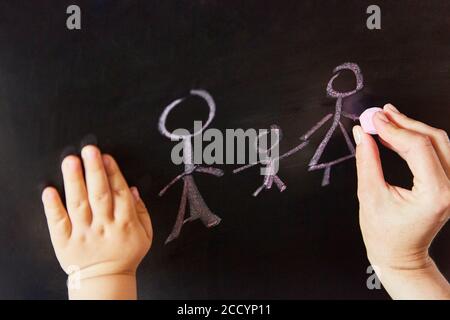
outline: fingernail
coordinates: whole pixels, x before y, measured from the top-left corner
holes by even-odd
[[[359,126],[354,126],[352,130],[353,135],[356,145],[359,145],[361,141],[361,127]]]
[[[82,153],[83,158],[90,159],[94,159],[97,155],[97,149],[95,147],[91,146],[87,146],[83,148],[81,153]]]
[[[108,168],[110,165],[110,161],[108,157],[106,156],[101,157],[103,158],[103,163],[106,168]]]
[[[135,187],[131,187],[130,189],[132,193],[136,200],[139,200],[140,198],[140,196],[137,188]]]
[[[53,200],[54,196],[52,189],[48,188],[47,188],[43,191],[42,196],[42,201],[45,202]]]
[[[389,123],[389,120],[384,113],[385,112],[380,111],[378,112],[376,112],[375,116],[380,120],[386,123]]]
[[[401,114],[400,113],[400,112],[396,107],[391,104],[386,104],[385,107],[387,109],[395,113]]]
[[[66,157],[63,161],[61,166],[63,170],[67,170],[72,171],[78,170],[78,162],[79,162],[76,156],[71,156],[73,155]]]

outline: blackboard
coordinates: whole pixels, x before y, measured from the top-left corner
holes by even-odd
[[[170,152],[174,144],[157,131],[158,118],[165,106],[196,88],[207,90],[214,98],[218,109],[211,126],[223,130],[230,128],[267,128],[274,123],[283,129],[282,152],[299,143],[300,136],[335,107],[335,100],[326,96],[326,87],[335,67],[344,62],[357,62],[364,76],[364,89],[344,100],[344,109],[359,113],[365,108],[391,102],[410,116],[450,131],[450,47],[448,43],[450,26],[450,3],[443,1],[376,1],[382,11],[382,30],[369,30],[366,26],[368,1],[185,1],[103,0],[81,1],[2,1],[0,7],[0,297],[14,299],[66,299],[65,275],[59,267],[51,246],[40,198],[42,187],[50,182],[62,190],[59,168],[62,154],[79,150],[81,145],[94,142],[116,157],[131,185],[137,185],[151,212],[155,231],[153,247],[138,271],[139,295],[142,299],[187,298],[281,298],[380,299],[388,297],[384,290],[368,290],[366,284],[368,262],[359,229],[355,166],[352,159],[332,168],[330,185],[321,188],[322,171],[308,172],[307,165],[325,132],[325,126],[312,138],[311,145],[281,162],[279,174],[288,187],[282,194],[276,189],[265,191],[255,198],[251,194],[262,181],[256,168],[234,175],[230,165],[218,166],[225,171],[224,177],[197,176],[197,185],[208,204],[223,220],[217,227],[207,229],[198,221],[185,225],[179,238],[164,246],[175,219],[181,194],[181,185],[176,185],[163,197],[157,197],[162,187],[184,169],[171,163]],[[411,186],[411,176],[405,164],[393,153],[382,147],[383,163],[388,181],[404,186]],[[450,276],[449,251],[450,233],[447,225],[434,242],[431,252],[444,275]],[[172,127],[206,117],[204,105],[193,100],[173,115]],[[76,3],[82,10],[82,30],[66,29],[66,6]],[[338,132],[323,157],[333,159],[345,153],[345,142]],[[354,77],[344,73],[337,83],[343,88],[354,88]],[[353,123],[345,120],[345,126],[349,131]]]

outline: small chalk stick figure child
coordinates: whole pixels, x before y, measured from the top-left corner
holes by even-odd
[[[335,112],[327,115],[305,134],[300,138],[304,141],[307,141],[311,136],[329,120],[333,117],[333,122],[309,163],[309,171],[324,169],[324,174],[322,182],[322,186],[328,185],[330,181],[330,172],[332,166],[347,160],[355,156],[355,148],[346,130],[341,121],[341,116],[348,118],[354,121],[358,119],[357,115],[350,114],[342,110],[343,104],[343,99],[354,94],[363,88],[363,76],[358,65],[354,63],[345,63],[336,67],[333,71],[333,73],[337,73],[329,80],[327,87],[327,95],[336,99]],[[329,162],[323,163],[319,163],[321,157],[328,143],[338,126],[340,129],[346,141],[350,154]],[[346,92],[339,92],[333,89],[333,82],[340,74],[341,70],[348,70],[352,71],[356,78],[356,87],[354,90]]]
[[[267,131],[259,134],[255,142],[255,148],[260,155],[264,155],[263,159],[257,162],[246,165],[233,170],[233,173],[237,173],[256,165],[260,164],[265,167],[264,170],[264,177],[262,185],[253,193],[254,197],[258,196],[260,192],[264,189],[271,189],[274,182],[280,192],[283,192],[287,187],[277,174],[278,164],[280,160],[289,156],[300,150],[308,144],[308,140],[304,142],[280,156],[278,156],[278,151],[276,155],[271,154],[275,147],[278,147],[282,132],[278,125],[271,125],[271,133],[274,133],[277,138],[274,144],[271,144],[270,148],[263,148],[258,145],[262,138],[267,135]]]
[[[189,94],[203,98],[207,102],[209,109],[209,116],[206,122],[201,129],[191,134],[183,135],[179,135],[168,131],[165,124],[168,114],[186,98],[177,99],[165,108],[159,119],[159,130],[161,134],[169,138],[173,141],[178,141],[182,140],[183,146],[183,156],[184,172],[176,177],[160,191],[159,196],[163,196],[166,191],[176,182],[181,179],[183,180],[183,188],[182,195],[177,217],[171,233],[166,240],[166,244],[175,239],[179,236],[182,227],[184,223],[200,219],[206,227],[212,227],[218,225],[221,219],[210,210],[206,204],[196,185],[193,175],[196,172],[210,174],[219,177],[223,175],[223,171],[217,168],[200,166],[193,163],[193,159],[191,138],[201,133],[204,129],[208,127],[214,117],[216,108],[215,103],[211,95],[207,92],[203,90],[191,90]],[[190,217],[185,219],[186,204],[189,203]]]

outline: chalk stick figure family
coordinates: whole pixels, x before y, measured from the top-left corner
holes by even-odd
[[[331,125],[315,152],[308,165],[308,171],[324,169],[322,186],[327,186],[330,182],[331,167],[355,156],[355,148],[341,120],[342,116],[354,121],[358,119],[356,115],[348,113],[343,110],[343,99],[363,89],[363,76],[358,65],[354,63],[343,63],[333,70],[334,74],[327,84],[326,91],[328,96],[336,99],[335,110],[325,116],[305,134],[300,138],[302,142],[282,155],[271,157],[270,153],[275,144],[263,151],[269,156],[263,160],[245,165],[234,170],[233,173],[237,173],[258,164],[262,165],[266,169],[262,184],[252,195],[257,196],[263,189],[270,189],[274,183],[281,193],[287,188],[285,184],[278,176],[273,168],[278,161],[288,157],[301,150],[309,143],[309,138],[320,128],[332,118]],[[177,180],[183,180],[183,189],[177,217],[173,228],[165,243],[167,243],[177,238],[184,223],[200,219],[207,228],[218,225],[221,219],[211,211],[205,202],[197,187],[193,176],[194,172],[210,174],[220,178],[225,172],[217,168],[195,165],[192,160],[192,146],[191,139],[207,128],[214,118],[216,106],[212,97],[206,90],[191,90],[190,94],[204,99],[209,107],[209,117],[201,129],[189,134],[176,134],[175,131],[169,132],[166,127],[166,120],[170,112],[178,105],[183,102],[185,98],[175,100],[165,108],[159,119],[159,130],[161,134],[173,141],[182,141],[183,147],[183,157],[184,171],[163,188],[159,194],[161,197]],[[326,162],[320,162],[321,157],[333,134],[339,127],[345,139],[349,154],[334,160]],[[333,83],[343,70],[351,71],[356,79],[356,88],[350,91],[344,92],[336,91],[333,87]],[[185,218],[187,204],[189,204],[190,217]],[[281,134],[281,129],[274,124],[271,129],[277,129]]]

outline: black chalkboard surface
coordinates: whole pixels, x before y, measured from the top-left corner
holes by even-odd
[[[307,166],[329,125],[319,129],[306,148],[281,162],[279,174],[288,187],[282,194],[274,187],[253,198],[252,193],[262,182],[257,167],[235,174],[231,172],[238,166],[218,165],[226,174],[220,178],[204,175],[196,175],[197,186],[210,207],[223,220],[218,226],[207,229],[198,221],[185,224],[179,238],[164,246],[176,218],[182,187],[177,183],[161,198],[157,193],[184,168],[171,164],[170,153],[174,143],[161,135],[157,127],[158,119],[165,106],[195,89],[207,90],[215,99],[217,110],[210,128],[268,128],[275,123],[283,129],[282,152],[298,144],[302,135],[327,114],[334,111],[336,99],[327,97],[326,87],[335,67],[345,62],[356,62],[364,76],[364,88],[343,101],[343,109],[358,114],[365,108],[391,102],[411,116],[449,131],[450,107],[450,3],[446,1],[376,1],[382,11],[382,30],[368,30],[366,25],[368,1],[199,1],[92,0],[88,1],[35,1],[1,0],[0,8],[0,298],[21,299],[66,299],[65,275],[61,270],[53,253],[40,200],[41,188],[49,182],[63,190],[59,169],[61,157],[68,150],[79,151],[80,145],[94,142],[117,158],[130,184],[138,186],[151,212],[155,232],[153,247],[139,268],[139,296],[144,299],[183,298],[282,298],[380,299],[388,297],[384,290],[369,290],[366,285],[368,263],[359,228],[355,165],[353,159],[332,167],[330,185],[321,187],[323,170],[308,172]],[[403,186],[411,186],[411,176],[404,162],[386,148],[381,150],[387,180]],[[207,114],[201,100],[190,99],[185,107],[172,112],[168,127],[191,126],[193,120],[206,120]],[[450,232],[447,225],[435,240],[431,252],[444,275],[450,276],[449,249]],[[340,130],[336,132],[322,158],[331,160],[346,154],[346,145]],[[66,7],[74,2],[82,8],[82,29],[74,31],[66,29]],[[354,76],[345,70],[335,84],[344,91],[355,88]],[[342,123],[349,132],[353,121],[345,119]]]

